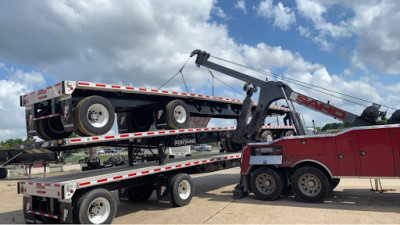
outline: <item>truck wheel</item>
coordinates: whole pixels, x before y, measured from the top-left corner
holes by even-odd
[[[294,136],[295,135],[293,131],[289,130],[290,131],[283,131],[280,135],[280,137],[290,136]]]
[[[61,121],[61,118],[57,117],[50,117],[52,118],[41,119],[43,120],[38,120],[36,124],[38,132],[38,136],[44,140],[59,139],[67,138],[73,133],[71,132],[65,132],[64,129],[63,125]]]
[[[309,166],[305,166],[298,169],[293,173],[291,181],[292,189],[296,198],[299,200],[306,202],[322,202],[329,193],[331,189],[330,183],[325,173],[318,169],[314,167]]]
[[[268,142],[273,140],[274,139],[273,136],[272,132],[267,130],[265,132],[264,130],[261,134],[261,139],[262,141],[266,141]]]
[[[333,178],[331,181],[331,189],[330,190],[332,191],[334,189],[338,186],[340,182],[340,178]]]
[[[8,172],[7,168],[0,168],[0,179],[3,179],[7,177],[8,176]]]
[[[193,196],[194,190],[194,186],[192,180],[188,174],[184,173],[181,173],[177,174],[170,180],[169,185],[170,192],[171,198],[173,205],[179,207],[187,205],[191,200]]]
[[[257,199],[262,200],[274,200],[278,198],[282,194],[286,187],[286,180],[283,175],[283,174],[276,170],[270,168],[264,167],[260,167],[254,171],[251,175],[250,180],[250,186]]]
[[[153,112],[149,110],[150,111],[134,111],[129,113],[127,117],[128,132],[141,132],[148,131],[154,122]]]
[[[111,224],[112,220],[113,220],[116,213],[116,209],[117,207],[116,202],[110,192],[105,189],[100,188],[96,189],[93,189],[80,196],[75,205],[74,210],[74,215],[75,219],[74,223],[85,224]]]
[[[89,136],[100,135],[107,133],[112,127],[114,123],[115,117],[114,113],[114,109],[110,102],[106,99],[102,97],[98,96],[91,96],[83,99],[78,103],[75,109],[74,114],[75,120],[77,127],[81,133]]]
[[[190,116],[186,103],[181,100],[173,100],[166,105],[166,114],[168,126],[173,129],[187,128],[187,127],[189,123]]]
[[[147,184],[143,185],[133,187],[125,188],[118,190],[120,200],[125,201],[125,199],[126,199],[131,202],[144,202],[148,200],[151,196],[155,188],[153,184]]]

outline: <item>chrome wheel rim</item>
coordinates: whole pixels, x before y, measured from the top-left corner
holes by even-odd
[[[178,193],[180,198],[184,200],[188,199],[191,193],[191,186],[189,182],[190,181],[184,180],[182,180],[179,184],[178,189]]]
[[[100,197],[95,199],[94,199],[90,204],[87,210],[87,213],[89,221],[94,224],[98,224],[103,223],[106,221],[110,214],[111,210],[111,206],[109,202],[106,198]]]
[[[303,175],[299,178],[298,185],[299,188],[302,193],[307,196],[313,197],[321,193],[322,189],[322,185],[320,180],[317,176],[313,174],[308,173]]]
[[[276,183],[274,178],[270,175],[266,173],[261,173],[263,174],[259,174],[256,178],[256,187],[258,191],[265,195],[268,195],[272,193],[276,188]]]
[[[183,123],[187,120],[187,113],[184,107],[180,105],[179,105],[175,107],[174,112],[174,117],[177,122],[182,124]]]
[[[87,118],[89,122],[92,126],[96,128],[100,128],[105,126],[109,120],[109,113],[107,109],[104,105],[100,104],[94,104],[90,106],[87,111]]]

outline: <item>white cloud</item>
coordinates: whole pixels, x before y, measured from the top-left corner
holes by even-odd
[[[20,95],[22,95],[31,92],[36,85],[44,86],[44,80],[43,76],[39,73],[35,72],[28,72],[26,73],[21,70],[16,70],[13,68],[8,68],[3,64],[0,63],[0,73],[5,74],[9,78],[0,79],[0,118],[2,118],[0,126],[0,132],[1,140],[5,140],[11,138],[24,138],[25,134],[25,112],[24,108],[20,107]]]
[[[388,74],[400,74],[400,30],[398,29],[400,21],[400,1],[365,1],[350,6],[354,11],[355,15],[349,22],[352,30],[357,36],[357,42],[353,60],[354,64],[363,69],[368,68],[373,68]]]
[[[24,112],[19,106],[18,95],[29,92],[34,86],[41,86],[45,83],[41,72],[52,80],[82,80],[112,83],[120,83],[157,88],[176,73],[194,49],[208,50],[211,54],[222,58],[269,71],[281,70],[286,76],[338,91],[389,104],[389,99],[396,100],[396,95],[384,92],[376,83],[372,86],[368,84],[372,81],[363,80],[345,81],[341,77],[330,74],[323,65],[307,61],[298,53],[276,46],[271,46],[266,43],[260,43],[253,46],[235,43],[228,33],[228,27],[209,20],[216,1],[170,1],[161,5],[154,1],[116,2],[106,1],[81,1],[39,1],[34,4],[27,4],[23,1],[11,1],[4,3],[0,9],[0,25],[2,32],[0,39],[0,58],[35,69],[30,72],[9,68],[0,63],[0,69],[8,70],[9,78],[0,80],[7,89],[14,87],[15,93],[1,96],[0,100],[1,104],[0,117],[5,118],[17,118],[0,125],[0,133],[16,137],[24,136]],[[207,90],[211,93],[209,73],[204,67],[199,69],[194,66],[194,59],[191,59],[183,71],[186,81],[191,88],[189,92],[197,92]],[[280,3],[273,5],[271,1],[263,1],[265,12],[271,19],[284,18],[273,25],[282,28],[291,27],[295,22],[294,11]],[[243,97],[228,89],[218,88],[225,85],[215,81],[217,95],[243,99]],[[240,91],[243,83],[227,76],[214,73],[221,80]],[[164,89],[183,89],[181,79],[178,75]],[[329,99],[304,88],[293,86],[295,90],[325,100]],[[361,108],[336,100],[339,107],[349,108],[352,112],[361,113]],[[241,69],[240,71],[253,74],[259,78],[266,79],[264,75]],[[328,121],[328,119],[315,116],[311,114],[315,120]],[[333,26],[326,25],[324,29],[336,32]],[[360,53],[356,62],[364,62]],[[311,31],[303,28],[304,35]]]
[[[242,10],[246,15],[247,13],[247,8],[246,10],[245,0],[238,0],[236,4],[235,3],[235,8]]]
[[[299,15],[308,19],[312,22],[313,27],[317,32],[313,38],[308,28],[300,27],[298,29],[301,35],[310,38],[314,41],[319,44],[322,50],[328,51],[332,50],[333,46],[333,42],[327,39],[329,38],[338,39],[336,38],[350,37],[351,33],[348,29],[347,25],[345,21],[341,21],[337,24],[333,24],[327,21],[326,21],[325,17],[327,12],[327,8],[323,4],[317,0],[296,0],[297,8]]]
[[[277,5],[273,5],[273,1],[271,0],[265,0],[260,2],[259,6],[257,9],[257,13],[262,16],[268,19],[273,19],[273,25],[283,30],[289,30],[292,25],[295,24],[296,20],[294,12],[288,7],[286,7],[280,2],[279,1]]]

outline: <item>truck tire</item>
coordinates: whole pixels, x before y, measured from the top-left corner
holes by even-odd
[[[261,136],[261,140],[263,141],[270,142],[268,141],[273,141],[274,137],[273,139],[273,135],[271,131],[265,130],[267,131],[263,131],[260,136]]]
[[[154,185],[152,184],[146,184],[138,186],[125,188],[118,190],[120,201],[127,201],[135,203],[140,202],[144,202],[148,200],[151,196],[155,189]]]
[[[306,166],[298,169],[293,173],[291,181],[292,189],[296,198],[301,201],[306,202],[322,202],[327,195],[328,195],[331,190],[331,185],[327,177],[324,172],[317,168],[310,166]]]
[[[250,180],[250,186],[252,191],[255,195],[257,199],[266,201],[267,200],[274,200],[278,198],[284,191],[286,187],[286,180],[281,172],[271,168],[264,167],[260,167],[254,171],[251,175]]]
[[[97,188],[89,191],[80,196],[77,200],[75,204],[74,211],[74,223],[79,224],[111,224],[112,220],[113,220],[116,213],[117,204],[110,192],[108,190],[101,188]]]
[[[52,118],[48,118],[36,121],[38,136],[44,140],[59,139],[67,138],[73,133],[71,132],[65,132],[64,129],[63,125],[61,121],[61,118],[57,117],[50,117]]]
[[[7,168],[0,168],[0,179],[4,179],[8,176],[8,172]]]
[[[88,136],[101,135],[107,133],[112,127],[114,123],[115,117],[114,113],[114,109],[110,102],[106,99],[102,97],[98,96],[91,96],[83,99],[78,103],[74,111],[74,115],[75,121],[77,128],[83,134]]]
[[[280,137],[293,136],[295,135],[294,131],[290,130],[289,131],[285,131],[281,132]]]
[[[192,180],[188,174],[184,173],[179,173],[172,177],[172,178],[169,183],[169,187],[172,203],[175,206],[179,207],[184,206],[189,204],[193,196],[194,192],[194,186]]]
[[[176,129],[187,128],[189,123],[190,115],[189,111],[187,107],[186,103],[181,100],[173,100],[166,105],[166,114],[168,126],[173,129]]]
[[[128,114],[127,119],[128,132],[141,132],[148,131],[153,123],[154,123],[154,118],[153,113],[150,109],[145,111],[133,111]]]

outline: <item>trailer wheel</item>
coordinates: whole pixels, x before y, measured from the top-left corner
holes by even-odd
[[[131,202],[144,202],[148,200],[151,196],[155,188],[153,184],[146,184],[144,185],[136,186],[134,187],[124,188],[118,191],[120,199],[120,200],[124,201],[126,199]]]
[[[52,118],[41,119],[43,120],[38,120],[36,124],[38,132],[38,136],[44,140],[59,139],[67,138],[73,133],[71,132],[65,132],[64,129],[61,119],[62,118],[56,117],[50,117]]]
[[[100,188],[96,189],[93,189],[80,196],[75,205],[74,210],[74,215],[75,219],[74,223],[85,224],[111,224],[112,220],[113,220],[116,213],[117,204],[110,192],[105,189]]]
[[[262,141],[266,141],[268,142],[273,140],[274,139],[273,136],[272,132],[267,130],[265,132],[264,130],[261,134],[261,139]]]
[[[290,131],[283,131],[280,135],[280,137],[290,136],[294,136],[295,135],[294,131],[288,130]]]
[[[270,168],[264,167],[260,167],[254,171],[251,175],[250,180],[250,186],[257,199],[262,200],[274,200],[278,198],[282,194],[286,187],[286,180],[283,175],[283,174],[276,170]]]
[[[150,111],[134,111],[129,113],[127,117],[127,120],[128,132],[139,132],[148,131],[154,122],[153,112],[149,110]]]
[[[331,181],[331,188],[330,186],[331,190],[332,190],[336,188],[339,184],[340,182],[340,178],[333,178]]]
[[[187,128],[189,123],[190,115],[189,111],[187,107],[186,103],[181,100],[173,100],[166,105],[166,114],[168,126],[173,129]]]
[[[8,172],[7,168],[0,168],[0,179],[3,179],[7,177],[8,176]]]
[[[170,193],[172,202],[174,206],[180,207],[189,204],[193,196],[194,190],[194,186],[192,180],[188,174],[184,173],[180,173],[178,174],[177,174],[170,180],[169,185]]]
[[[309,166],[305,166],[298,169],[293,173],[291,183],[294,194],[297,199],[306,202],[322,202],[329,193],[331,189],[330,183],[325,173],[318,169],[314,167]]]
[[[115,117],[114,113],[114,109],[110,102],[106,99],[102,97],[98,96],[91,96],[83,99],[78,103],[75,109],[74,114],[75,120],[77,127],[81,133],[90,136],[97,135],[101,135],[107,133],[112,127],[114,123]]]

